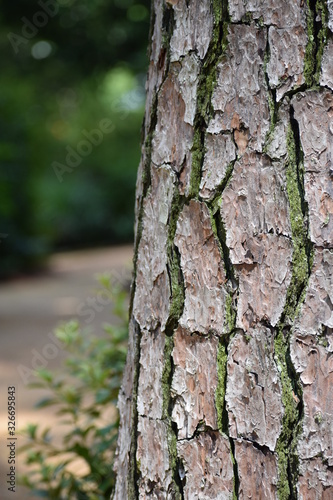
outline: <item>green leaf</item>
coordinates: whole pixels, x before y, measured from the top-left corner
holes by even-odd
[[[116,401],[120,386],[126,357],[126,340],[128,333],[128,322],[126,317],[120,325],[107,326],[103,337],[91,334],[87,329],[81,330],[78,323],[73,321],[59,327],[56,334],[64,343],[71,354],[64,361],[61,378],[51,371],[43,369],[38,371],[39,380],[33,387],[48,389],[49,394],[39,401],[36,406],[39,410],[57,404],[56,413],[59,418],[58,426],[66,426],[59,444],[56,449],[51,443],[50,428],[46,428],[41,432],[36,424],[32,424],[24,431],[31,441],[22,447],[30,474],[22,480],[34,493],[52,500],[72,499],[102,500],[110,496],[115,480],[112,470],[112,461],[115,453],[119,420],[118,412],[114,412],[111,421],[109,415],[110,405]],[[85,460],[90,469],[89,473],[82,477],[77,477],[72,474],[69,467],[79,457]],[[123,314],[127,307],[126,297],[121,291],[110,284],[110,290],[114,303]],[[107,277],[102,284],[107,285]],[[108,418],[108,426],[103,422]],[[67,414],[67,418],[60,417]]]
[[[44,381],[48,383],[50,383],[53,381],[53,377],[54,377],[53,373],[43,368],[41,369],[36,370],[36,375]]]
[[[57,399],[49,397],[46,397],[42,399],[35,404],[35,408],[42,408],[57,404],[60,402]]]

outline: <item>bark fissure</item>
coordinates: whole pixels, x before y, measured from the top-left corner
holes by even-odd
[[[224,179],[218,188],[216,194],[211,202],[206,202],[210,212],[212,226],[213,232],[220,248],[220,252],[223,260],[226,274],[227,283],[226,285],[228,293],[225,306],[225,326],[227,333],[219,339],[219,344],[217,356],[218,383],[215,394],[218,425],[220,432],[228,437],[230,448],[230,453],[233,466],[234,475],[233,482],[233,499],[238,498],[239,484],[239,479],[237,462],[235,456],[235,448],[234,441],[229,434],[229,420],[225,397],[226,391],[227,375],[228,346],[235,331],[237,311],[237,296],[239,284],[230,257],[230,251],[227,245],[226,238],[226,233],[220,211],[220,204],[223,192],[232,177],[235,161],[228,166]]]
[[[233,483],[234,488],[233,495],[233,499],[235,500],[239,498],[239,488],[240,482],[238,470],[238,466],[235,456],[236,458],[235,449],[235,445],[234,440],[230,437],[229,436],[230,450],[231,454],[231,458],[233,465],[233,470],[234,474]]]
[[[288,155],[286,175],[287,183],[287,191],[289,202],[293,247],[292,270],[292,276],[290,285],[287,294],[286,307],[281,321],[291,324],[295,318],[304,297],[313,262],[313,246],[309,237],[309,220],[308,205],[305,198],[304,177],[303,153],[300,140],[299,127],[294,115],[294,111],[291,105],[290,110],[290,125],[287,134],[287,141]]]
[[[213,0],[214,24],[213,32],[209,47],[200,72],[197,93],[197,98],[196,113],[194,121],[194,134],[192,150],[192,160],[189,197],[197,197],[199,193],[201,174],[205,150],[205,135],[209,120],[213,114],[213,110],[211,102],[214,89],[216,84],[217,74],[217,66],[220,59],[226,48],[226,33],[229,20],[227,0],[221,2],[217,0]]]
[[[318,85],[320,76],[322,58],[328,35],[328,11],[326,1],[322,0],[307,0],[307,28],[308,42],[306,48],[304,64],[304,75],[305,81],[308,87]]]
[[[170,282],[171,298],[171,302],[168,321],[165,329],[172,334],[184,309],[185,291],[184,279],[181,267],[179,251],[174,242],[177,226],[177,221],[186,201],[185,197],[180,195],[178,190],[176,188],[172,203],[171,211],[168,223],[168,261],[167,268]]]
[[[178,218],[185,204],[185,198],[179,195],[178,189],[175,190],[169,222],[168,243],[168,261],[167,268],[170,282],[171,298],[171,302],[168,321],[165,328],[166,340],[164,355],[165,361],[162,378],[163,404],[163,418],[167,421],[168,433],[169,462],[172,472],[175,488],[175,498],[184,499],[183,482],[181,475],[182,465],[177,453],[177,448],[178,434],[177,425],[172,420],[172,403],[171,388],[174,371],[174,364],[172,355],[172,351],[174,346],[173,335],[184,308],[185,292],[184,279],[180,262],[180,254],[178,249],[174,243]]]
[[[268,446],[263,445],[260,445],[259,443],[254,440],[252,440],[249,438],[242,437],[242,441],[245,441],[251,443],[251,445],[255,448],[259,450],[265,455],[272,453]]]
[[[280,374],[282,390],[282,400],[284,408],[284,413],[282,423],[282,429],[277,442],[276,450],[278,458],[278,497],[280,500],[297,499],[298,462],[297,449],[297,439],[301,430],[301,422],[303,413],[302,392],[301,388],[298,382],[298,377],[291,361],[290,356],[290,348],[289,344],[291,331],[289,326],[287,329],[280,326],[274,342],[275,346],[275,355]]]
[[[216,390],[215,396],[218,421],[218,427],[221,433],[225,434],[228,438],[230,446],[230,453],[233,466],[233,498],[237,500],[239,491],[239,480],[238,467],[235,455],[235,444],[229,432],[229,419],[225,395],[226,395],[227,375],[228,347],[231,339],[234,334],[236,326],[237,308],[237,296],[239,284],[230,257],[230,251],[227,245],[226,238],[226,233],[218,204],[214,203],[216,199],[221,200],[222,193],[231,178],[235,161],[233,162],[228,170],[222,183],[218,194],[218,198],[214,198],[212,202],[208,204],[210,211],[213,231],[219,244],[226,272],[228,293],[225,306],[225,325],[227,334],[220,338],[217,356],[218,384]]]
[[[170,62],[170,43],[173,32],[175,27],[174,12],[170,5],[163,5],[162,31],[163,45],[167,53],[167,64],[166,73],[167,75]]]
[[[264,72],[265,80],[268,92],[268,101],[270,113],[270,127],[267,133],[266,137],[265,144],[266,145],[274,131],[278,118],[278,105],[276,97],[276,90],[270,86],[269,78],[267,68],[268,63],[270,59],[270,48],[268,32],[268,26],[266,29],[266,39],[267,37],[266,46],[264,60]],[[265,145],[263,150],[265,151]]]
[[[174,364],[172,354],[174,343],[173,336],[184,307],[185,288],[183,275],[180,262],[180,254],[178,249],[174,243],[177,226],[177,221],[186,201],[185,197],[180,195],[178,189],[176,189],[173,197],[170,215],[168,222],[168,239],[167,252],[168,256],[167,269],[171,291],[169,316],[166,324],[165,331],[166,339],[164,353],[164,364],[161,383],[162,384],[163,402],[162,415],[167,424],[167,434],[169,458],[169,462],[172,473],[174,484],[174,498],[184,499],[183,484],[183,479],[181,475],[183,467],[177,453],[177,449],[178,433],[177,426],[172,420],[172,404],[171,387],[174,370]]]
[[[137,446],[138,413],[137,405],[138,393],[138,388],[140,372],[140,356],[141,332],[138,323],[135,321],[134,332],[134,347],[135,351],[134,358],[134,367],[132,400],[133,408],[131,430],[132,428],[131,439],[131,444],[129,460],[128,481],[128,500],[138,500],[139,498],[138,480],[140,476],[140,470],[139,470],[136,458]]]
[[[221,182],[218,186],[215,187],[214,192],[215,193],[213,198],[208,202],[206,202],[209,207],[211,208],[213,215],[219,210],[221,201],[221,197],[223,192],[227,186],[231,179],[233,172],[236,159],[235,159],[227,166],[225,174]],[[202,196],[198,199],[202,200]]]
[[[180,499],[184,499],[183,487],[182,480],[179,474],[181,466],[177,453],[177,441],[178,437],[177,432],[177,426],[174,425],[172,421],[172,406],[171,387],[174,370],[174,366],[172,352],[174,346],[173,335],[173,331],[172,327],[166,328],[166,340],[164,354],[164,365],[162,377],[163,404],[162,413],[163,418],[167,423],[167,434],[169,458],[169,462],[174,483],[174,497],[176,500]]]
[[[274,343],[276,359],[280,370],[282,389],[282,400],[284,407],[284,413],[282,423],[282,430],[277,443],[278,465],[279,476],[278,485],[278,495],[281,500],[297,498],[297,483],[299,474],[298,467],[297,442],[301,429],[301,424],[303,416],[303,398],[301,385],[290,355],[290,339],[294,321],[304,300],[312,265],[312,245],[309,238],[308,206],[305,199],[303,161],[303,152],[301,146],[298,124],[294,117],[294,111],[290,106],[290,122],[287,139],[288,151],[287,169],[286,173],[293,247],[292,268],[292,275],[290,284],[288,288],[285,307],[277,328],[277,332]]]
[[[183,438],[178,438],[177,442],[180,443],[185,442],[189,442],[195,440],[201,433],[208,432],[214,432],[220,429],[214,428],[213,427],[208,425],[207,425],[203,419],[197,424],[196,428],[191,436]]]
[[[233,266],[230,257],[230,251],[227,245],[226,238],[226,231],[219,207],[215,208],[214,201],[210,205],[211,213],[213,224],[212,223],[213,230],[218,241],[220,246],[224,264],[226,273],[226,277],[230,286],[230,292],[232,297],[235,292],[238,288],[238,280]],[[228,325],[231,318],[227,317],[226,320]],[[219,200],[221,200],[221,196],[219,196]],[[231,171],[230,178],[231,178],[232,173]]]
[[[230,340],[230,335],[222,337],[219,342],[217,362],[218,370],[218,384],[216,390],[216,407],[218,418],[218,427],[221,433],[225,435],[229,440],[231,460],[233,465],[233,498],[236,499],[239,497],[239,482],[238,465],[235,456],[235,446],[233,438],[231,438],[229,431],[229,420],[225,397],[227,381],[227,371],[228,347]],[[236,315],[233,310],[232,314],[234,322],[233,329],[235,325]]]

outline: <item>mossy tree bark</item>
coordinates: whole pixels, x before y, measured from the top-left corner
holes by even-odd
[[[151,42],[143,148],[137,183],[135,265],[132,293],[129,353],[119,403],[121,421],[116,469],[118,474],[114,498],[239,499],[333,499],[333,316],[332,312],[333,216],[332,162],[333,106],[333,4],[332,0],[188,0],[153,1]]]

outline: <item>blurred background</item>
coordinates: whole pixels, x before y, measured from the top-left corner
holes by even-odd
[[[16,425],[20,429],[32,421],[50,425],[57,444],[64,432],[53,407],[36,409],[35,405],[45,393],[29,390],[21,369],[35,370],[35,357],[43,354],[56,326],[75,318],[92,335],[103,336],[103,324],[116,322],[111,303],[95,306],[96,273],[114,275],[117,283],[128,285],[131,273],[135,183],[140,154],[141,128],[144,107],[150,8],[150,0],[2,0],[0,12],[0,338],[0,495],[2,499],[13,498],[6,485],[7,461],[7,387],[16,386]],[[118,356],[118,349],[108,340],[110,361],[105,360],[103,343],[98,354],[103,356],[104,369],[109,373],[117,364],[112,360]],[[110,389],[103,403],[108,411],[119,387],[119,378],[103,379]],[[67,354],[62,351],[54,358],[48,358],[42,367],[48,370],[61,370]],[[20,499],[40,498],[17,484],[17,493]],[[108,466],[106,476],[112,481],[112,459],[99,459],[99,466]],[[25,459],[19,455],[16,466],[19,474],[26,471]],[[75,473],[88,474],[89,466],[81,461],[75,469]],[[115,447],[113,431],[109,431],[102,444],[110,449],[107,439],[112,438]],[[73,495],[53,496],[44,493],[45,498],[77,498]],[[83,353],[84,364],[91,365],[91,357]],[[65,385],[70,390],[71,382],[64,371]],[[18,445],[25,443],[18,433]],[[123,353],[119,358],[120,368],[124,360]],[[122,353],[127,343],[121,343]],[[90,396],[98,395],[94,388]],[[113,422],[116,417],[113,405]]]
[[[0,271],[1,277],[29,271],[42,264],[46,256],[55,251],[131,242],[133,235],[133,205],[137,166],[140,152],[140,130],[143,114],[149,22],[149,0],[2,0],[0,18],[0,52],[1,56],[0,95]],[[112,124],[99,145],[84,146],[91,131],[98,129],[101,121],[108,119]],[[72,152],[72,166],[66,160],[68,152]]]

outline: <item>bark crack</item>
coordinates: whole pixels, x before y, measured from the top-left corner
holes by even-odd
[[[278,112],[279,106],[276,99],[276,89],[271,88],[267,69],[270,58],[269,30],[269,26],[266,29],[266,45],[264,59],[264,76],[268,92],[268,102],[270,113],[270,126],[269,130],[266,135],[265,145],[268,143],[276,125],[278,118]]]
[[[207,204],[210,211],[212,223],[213,231],[217,240],[219,244],[224,264],[226,275],[228,282],[229,288],[230,288],[229,292],[232,297],[237,289],[238,291],[238,280],[235,273],[235,270],[230,258],[230,251],[226,241],[226,231],[222,217],[220,211],[219,205],[221,201],[222,196],[218,194],[218,204],[215,203],[216,197],[212,202]],[[231,170],[230,179],[233,172]]]
[[[174,242],[177,228],[177,222],[185,204],[185,197],[180,195],[178,190],[176,188],[171,207],[171,211],[168,222],[168,249],[167,247],[168,258],[167,269],[169,278],[171,294],[171,303],[169,312],[169,316],[166,327],[166,332],[172,335],[174,330],[177,326],[179,319],[183,312],[185,297],[185,290],[184,279],[181,267],[180,254],[178,249]]]
[[[139,494],[138,481],[140,476],[140,472],[138,467],[136,458],[137,448],[138,411],[137,406],[139,377],[140,375],[140,364],[141,338],[142,336],[140,328],[137,322],[133,318],[134,324],[133,332],[134,338],[134,348],[135,352],[134,357],[134,366],[132,402],[133,408],[131,429],[132,429],[128,476],[128,500],[139,500]]]
[[[214,20],[214,26],[211,41],[200,72],[197,93],[196,114],[194,120],[194,134],[192,150],[192,160],[189,196],[190,198],[197,197],[199,192],[202,168],[205,151],[205,135],[209,120],[214,112],[211,101],[217,78],[217,66],[226,48],[227,42],[227,26],[229,22],[228,5],[227,0],[220,1],[213,0]]]
[[[238,465],[235,456],[235,448],[234,439],[230,436],[229,429],[229,420],[225,397],[227,381],[227,371],[228,347],[230,340],[230,336],[226,337],[221,337],[219,343],[217,363],[218,363],[218,385],[216,391],[216,408],[218,416],[218,427],[220,432],[228,438],[230,447],[230,454],[233,466],[233,498],[236,499],[239,497],[239,486],[240,482],[239,480]]]
[[[306,290],[313,262],[313,246],[309,237],[309,213],[308,204],[305,198],[304,177],[304,155],[301,145],[299,127],[298,123],[294,116],[294,110],[292,106],[290,108],[290,125],[287,134],[287,142],[288,156],[286,173],[287,183],[287,190],[289,202],[293,247],[293,257],[292,262],[293,270],[291,282],[287,295],[287,306],[282,317],[283,321],[292,324],[304,299],[304,295]]]
[[[178,430],[176,424],[172,422],[172,404],[171,387],[174,370],[174,364],[172,355],[172,351],[174,346],[173,334],[173,330],[170,325],[168,330],[166,328],[166,334],[164,354],[164,366],[162,376],[163,406],[162,411],[162,418],[167,424],[168,441],[169,461],[173,479],[174,497],[177,500],[184,500],[183,481],[180,472],[183,468],[177,453]]]
[[[257,442],[256,441],[249,438],[246,438],[242,436],[240,440],[245,441],[251,443],[253,446],[255,448],[262,452],[264,455],[271,454],[272,452],[268,446],[262,445],[261,445]]]
[[[282,423],[282,429],[278,440],[276,449],[278,457],[278,497],[283,500],[297,498],[297,482],[299,477],[297,447],[298,437],[301,431],[301,424],[303,417],[303,399],[301,385],[290,355],[290,339],[294,321],[304,300],[313,261],[313,248],[309,238],[308,207],[305,198],[304,186],[303,157],[298,124],[294,117],[294,111],[290,106],[290,123],[287,138],[288,156],[286,173],[293,247],[292,268],[292,277],[287,293],[285,307],[276,330],[277,332],[274,342],[276,360],[280,373],[282,389],[282,400],[284,408],[284,413]]]
[[[328,34],[328,13],[327,2],[323,0],[307,0],[307,26],[308,42],[306,48],[304,64],[304,76],[306,83],[310,87],[315,86],[319,84],[320,73],[321,69],[321,62],[325,46],[327,42]]]
[[[225,396],[226,392],[227,378],[228,347],[236,329],[237,305],[237,297],[239,285],[232,262],[230,258],[230,251],[227,245],[225,229],[217,200],[221,201],[222,193],[231,178],[235,161],[230,166],[222,183],[219,192],[211,202],[207,203],[211,216],[213,232],[219,244],[221,253],[224,263],[226,273],[228,294],[226,299],[225,310],[225,321],[227,334],[219,339],[219,343],[217,359],[218,377],[218,383],[215,396],[218,419],[218,425],[220,432],[228,437],[230,448],[230,453],[233,466],[234,476],[234,485],[233,498],[236,499],[239,495],[239,482],[238,466],[235,457],[235,444],[229,433],[229,419]]]
[[[184,309],[185,293],[184,279],[181,267],[180,253],[174,242],[177,228],[177,222],[185,204],[185,197],[180,195],[177,188],[173,197],[172,206],[168,222],[168,239],[167,252],[168,256],[167,269],[171,291],[169,315],[165,330],[166,340],[164,352],[164,365],[162,377],[163,406],[162,415],[167,424],[168,430],[168,446],[170,467],[172,471],[174,494],[176,499],[184,499],[184,493],[183,488],[184,478],[182,472],[184,468],[178,456],[177,450],[178,432],[177,426],[172,420],[172,411],[173,401],[171,393],[171,388],[174,371],[174,363],[172,355],[174,344],[174,340],[173,335]]]

